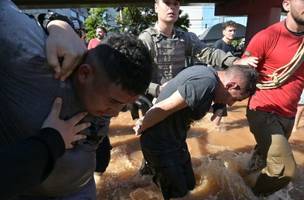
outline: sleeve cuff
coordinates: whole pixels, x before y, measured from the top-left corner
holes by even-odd
[[[155,83],[150,83],[149,88],[148,86],[147,94],[149,94],[153,96],[153,97],[157,97],[159,94],[159,89],[160,85]]]
[[[43,143],[47,146],[48,150],[54,161],[63,155],[65,151],[65,145],[63,140],[62,137],[58,131],[52,128],[44,128],[40,130],[39,134],[38,134],[32,138],[38,140]]]
[[[232,56],[228,56],[224,61],[223,64],[223,68],[229,67],[233,66],[234,61],[238,59],[238,58],[231,55]]]

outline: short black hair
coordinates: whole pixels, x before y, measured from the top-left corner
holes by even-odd
[[[111,82],[121,86],[125,90],[132,93],[136,94],[143,94],[146,90],[151,80],[152,72],[152,60],[148,51],[148,50],[141,41],[134,36],[127,34],[120,34],[114,33],[104,39],[103,43],[92,49],[88,53],[89,57],[93,57],[95,65],[98,65],[96,72],[101,71],[107,79]]]
[[[227,22],[222,23],[222,28],[223,30],[230,26],[233,27],[237,28],[237,23],[231,20],[229,21],[225,21]]]
[[[226,73],[239,73],[245,80],[245,88],[243,88],[243,93],[246,94],[250,95],[250,96],[254,94],[256,90],[256,86],[258,79],[259,75],[257,71],[253,67],[245,65],[234,65],[230,67],[229,66],[226,70],[225,68]]]

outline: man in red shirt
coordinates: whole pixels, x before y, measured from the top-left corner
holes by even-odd
[[[107,32],[107,31],[104,27],[100,26],[99,25],[96,29],[96,38],[94,38],[89,41],[88,48],[89,49],[95,48],[96,46],[100,44],[102,39],[106,36]]]
[[[253,134],[257,143],[251,162],[251,178],[255,177],[252,182],[253,192],[258,195],[268,195],[286,186],[295,175],[296,169],[296,164],[288,140],[292,131],[295,116],[297,109],[297,102],[299,101],[304,85],[304,65],[303,61],[304,43],[304,0],[283,0],[282,6],[287,12],[287,16],[286,20],[277,23],[261,31],[254,36],[246,49],[245,56],[256,56],[260,59],[257,69],[260,74],[259,88],[254,95],[250,97],[247,114],[250,130]],[[259,176],[252,176],[257,174]]]

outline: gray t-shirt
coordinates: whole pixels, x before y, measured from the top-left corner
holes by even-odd
[[[46,35],[42,28],[35,21],[18,10],[12,2],[8,0],[0,0],[0,63],[0,102],[1,106],[0,119],[0,145],[5,145],[30,136],[37,133],[49,112],[55,97],[59,96],[63,98],[63,106],[61,114],[61,119],[67,119],[80,112],[85,110],[79,101],[73,87],[73,80],[68,80],[64,82],[53,79],[53,72],[47,64],[45,54],[45,47]],[[59,196],[77,191],[83,186],[92,178],[95,167],[95,150],[98,144],[91,142],[83,141],[71,150],[67,150],[65,154],[58,160],[52,172],[42,185],[35,190],[34,194],[38,194],[44,196]],[[86,121],[94,120],[95,124],[100,120],[93,117],[88,117]]]
[[[144,132],[141,137],[141,143],[142,149],[150,152],[157,153],[171,152],[184,147],[188,131],[192,122],[201,119],[209,109],[212,103],[214,96],[216,87],[218,83],[218,79],[216,71],[212,68],[199,65],[187,68],[180,72],[176,77],[169,81],[158,97],[157,102],[159,102],[171,96],[177,89],[181,95],[185,100],[188,105],[187,107],[174,113],[161,122],[145,131]]]

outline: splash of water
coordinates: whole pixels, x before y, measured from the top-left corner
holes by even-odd
[[[187,199],[192,200],[199,200],[203,199],[210,200],[284,200],[301,200],[304,194],[304,185],[303,168],[301,174],[295,182],[290,184],[285,188],[268,197],[259,198],[254,195],[246,184],[243,178],[246,170],[246,164],[250,157],[250,153],[238,153],[231,151],[224,151],[214,155],[203,156],[198,158],[192,158],[196,180],[196,186]],[[162,196],[158,188],[152,182],[151,177],[141,177],[138,172],[141,157],[140,152],[130,154],[127,146],[123,145],[113,149],[111,165],[102,177],[96,176],[97,181],[98,199],[117,200],[161,200]]]

